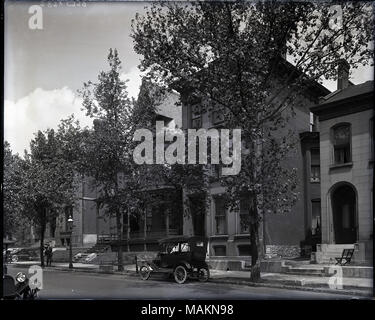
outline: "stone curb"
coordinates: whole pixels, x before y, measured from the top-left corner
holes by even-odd
[[[356,287],[352,289],[346,288],[339,290],[335,290],[319,286],[311,285],[313,286],[303,286],[296,281],[294,284],[288,283],[289,282],[284,280],[272,282],[269,279],[263,282],[257,283],[241,280],[230,279],[226,278],[214,278],[209,280],[210,282],[221,283],[225,283],[239,285],[244,285],[252,287],[266,287],[278,289],[283,289],[296,290],[316,292],[336,294],[350,295],[354,295],[366,297],[371,298],[373,294],[372,289],[360,289]]]
[[[357,287],[349,287],[339,290],[335,290],[319,286],[314,284],[314,285],[303,286],[301,282],[297,280],[296,281],[286,280],[271,282],[271,280],[267,280],[263,282],[256,283],[245,280],[215,277],[208,281],[212,283],[222,283],[247,286],[252,287],[265,287],[279,289],[284,289],[305,291],[326,293],[348,295],[352,295],[361,296],[369,298],[373,297],[373,291],[370,289],[361,289]],[[90,268],[76,268],[70,269],[66,267],[47,267],[49,271],[56,270],[64,272],[76,272],[96,274],[100,275],[101,274],[122,275],[131,278],[140,278],[135,272],[131,270],[119,271],[104,271],[94,270]],[[17,265],[15,264],[12,266],[20,268],[25,267],[25,265]]]

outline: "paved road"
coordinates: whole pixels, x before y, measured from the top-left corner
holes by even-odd
[[[43,276],[43,283],[44,287],[38,296],[42,299],[135,299],[219,299],[227,300],[234,299],[304,299],[342,299],[361,298],[343,295],[294,290],[290,290],[260,287],[252,287],[236,285],[213,283],[203,283],[191,281],[182,285],[179,285],[170,280],[159,278],[150,279],[146,281],[142,281],[135,278],[126,277],[119,275],[93,274],[81,272],[67,272],[50,269],[45,269]],[[26,273],[26,269],[8,267],[8,274],[13,275],[21,271]]]

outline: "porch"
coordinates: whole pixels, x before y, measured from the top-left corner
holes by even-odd
[[[182,236],[182,232],[177,229],[166,229],[168,230],[156,231],[134,232],[129,232],[127,237],[123,239],[119,239],[118,234],[106,234],[98,235],[98,239],[97,243],[101,245],[105,245],[110,246],[112,251],[117,252],[120,245],[121,245],[124,252],[156,251],[159,249],[159,240],[165,238],[178,236]]]

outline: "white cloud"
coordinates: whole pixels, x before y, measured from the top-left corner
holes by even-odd
[[[141,73],[137,67],[132,67],[129,71],[128,73],[122,73],[119,78],[123,81],[130,80],[126,83],[127,85],[127,89],[129,97],[133,97],[133,98],[137,99],[141,84],[142,80],[141,79]]]
[[[38,88],[26,96],[16,101],[9,100],[5,100],[4,107],[4,137],[10,144],[13,151],[23,155],[24,149],[29,150],[29,144],[35,133],[39,130],[45,130],[48,128],[54,128],[56,129],[61,119],[67,118],[69,115],[74,114],[75,118],[79,120],[82,126],[91,126],[92,120],[81,110],[82,106],[82,98],[78,97],[69,87],[64,87],[59,89],[49,90]],[[120,76],[122,80],[129,80],[127,83],[127,90],[130,97],[137,98],[141,83],[141,74],[137,67],[132,67],[128,73],[122,73]]]
[[[60,120],[68,117],[69,115],[74,114],[75,118],[79,120],[82,126],[91,125],[92,121],[89,117],[85,116],[84,111],[81,111],[82,105],[82,99],[75,94],[72,90],[67,87],[62,87],[64,88],[51,90],[44,90],[40,88],[36,89],[28,95],[15,102],[10,100],[5,100],[4,109],[4,137],[11,145],[13,152],[17,152],[22,156],[24,149],[29,150],[29,144],[35,133],[39,130],[45,130],[48,128],[57,128]]]

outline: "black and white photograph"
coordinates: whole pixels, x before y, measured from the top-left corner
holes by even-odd
[[[136,300],[145,302],[136,310],[139,320],[144,314],[159,319],[211,315],[240,317],[230,300],[373,300],[374,118],[374,2],[368,1],[129,1],[55,0],[27,1],[5,0],[3,4],[4,45],[2,219],[3,265],[2,300]],[[155,301],[190,301],[182,307],[154,305]],[[199,304],[201,300],[215,301],[210,304]]]

